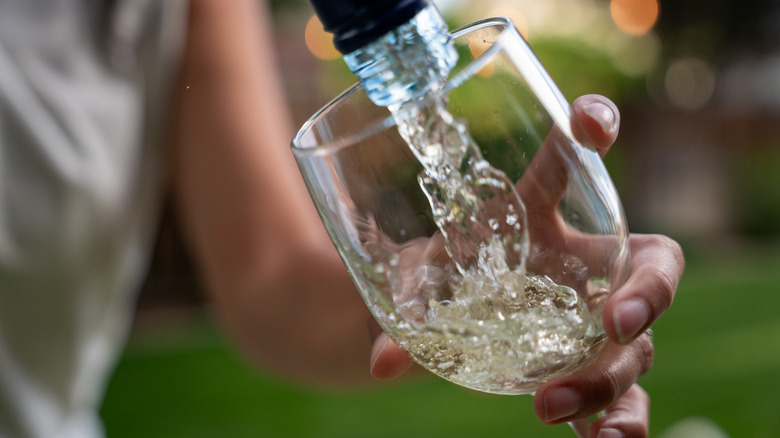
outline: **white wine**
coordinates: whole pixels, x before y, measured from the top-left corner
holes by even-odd
[[[433,215],[452,263],[448,266],[430,260],[412,272],[394,269],[398,279],[392,298],[397,311],[379,317],[400,343],[421,365],[444,378],[467,387],[488,392],[514,394],[533,392],[543,381],[576,371],[594,357],[599,343],[604,339],[600,313],[592,314],[586,301],[572,288],[556,284],[546,276],[527,275],[525,266],[529,244],[526,209],[513,184],[501,171],[492,167],[482,156],[479,148],[470,137],[465,124],[449,115],[445,94],[434,88],[421,99],[390,107],[400,132],[424,168],[418,179],[431,205]]]
[[[515,394],[531,393],[544,381],[576,371],[594,358],[604,338],[600,312],[592,312],[582,296],[569,287],[558,285],[545,276],[527,275],[521,265],[509,268],[502,246],[494,239],[490,244],[482,245],[476,263],[462,272],[450,270],[448,266],[423,265],[410,273],[401,271],[399,263],[393,263],[386,273],[400,281],[393,291],[393,306],[375,306],[373,311],[384,327],[417,362],[439,376],[466,387],[492,393]],[[605,287],[591,296],[604,296],[608,293]]]
[[[531,393],[544,381],[573,372],[585,365],[593,358],[604,338],[600,313],[590,311],[586,302],[571,288],[557,285],[547,277],[529,275],[501,267],[490,274],[478,269],[464,276],[453,285],[452,295],[440,300],[432,297],[424,301],[412,299],[396,304],[396,311],[384,314],[380,308],[375,310],[378,317],[399,342],[400,346],[409,353],[424,367],[446,379],[466,387],[492,393],[516,394]],[[484,248],[480,258],[484,260],[490,251],[501,251],[495,247]]]

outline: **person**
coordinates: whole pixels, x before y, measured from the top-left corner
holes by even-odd
[[[288,147],[292,129],[274,59],[268,10],[255,0],[200,0],[160,2],[149,0],[5,0],[0,3],[0,436],[90,438],[103,435],[97,411],[107,378],[127,336],[137,287],[146,267],[164,194],[170,192],[212,307],[239,347],[262,366],[302,381],[325,385],[349,385],[399,377],[413,366],[408,356],[371,322],[371,318],[319,221]],[[575,375],[547,382],[536,392],[534,404],[538,417],[548,425],[575,420],[589,428],[591,436],[647,436],[649,398],[635,382],[652,365],[653,345],[645,330],[670,306],[685,263],[679,245],[664,236],[631,235],[632,272],[625,284],[610,297],[603,316],[609,341],[596,362]],[[616,138],[620,120],[616,106],[602,96],[585,96],[573,103],[573,125],[580,136],[606,151]],[[582,419],[603,410],[606,414],[589,426]]]

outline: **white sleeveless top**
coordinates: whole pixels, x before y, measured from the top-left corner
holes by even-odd
[[[183,47],[186,24],[186,1],[179,0],[1,0],[0,5],[0,437],[93,438],[103,435],[97,412],[108,375],[122,347],[131,318],[135,294],[149,258],[164,184],[164,147],[161,141],[173,80]]]

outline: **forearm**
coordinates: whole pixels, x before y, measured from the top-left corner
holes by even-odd
[[[192,251],[216,311],[248,354],[265,365],[303,379],[339,381],[368,379],[367,363],[371,344],[365,327],[368,314],[325,233],[308,196],[288,147],[291,131],[287,109],[275,71],[267,23],[253,0],[192,0],[188,49],[184,60],[174,128],[173,185],[175,200]]]

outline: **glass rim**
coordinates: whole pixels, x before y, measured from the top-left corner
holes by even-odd
[[[356,82],[327,103],[306,120],[292,138],[291,147],[295,155],[319,155],[328,154],[355,143],[364,138],[396,125],[390,114],[367,127],[354,134],[320,144],[306,146],[302,145],[304,135],[311,131],[317,123],[330,111],[335,107],[363,88],[361,82]],[[503,27],[490,47],[459,70],[447,81],[445,92],[452,90],[474,74],[499,50],[500,40],[506,33],[513,33],[519,36],[513,23],[509,18],[499,16],[478,20],[456,29],[449,33],[454,40],[468,33],[489,27]]]

